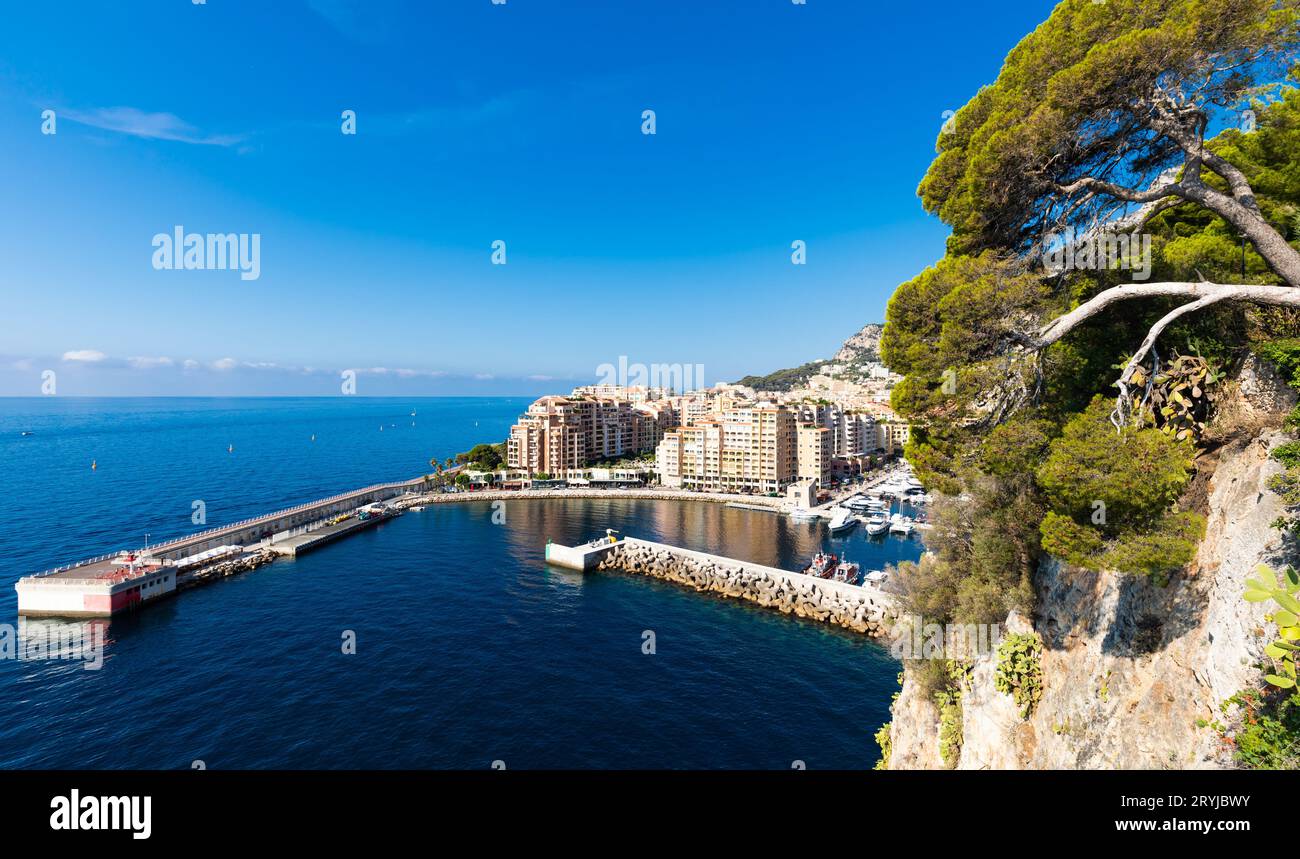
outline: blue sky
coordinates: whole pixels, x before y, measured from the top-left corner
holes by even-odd
[[[605,362],[704,364],[710,383],[826,357],[863,324],[880,320],[892,289],[941,256],[947,228],[923,212],[914,191],[932,156],[942,117],[995,77],[1007,51],[1050,13],[1051,4],[871,4],[857,0],[620,0],[446,0],[400,3],[305,0],[167,2],[11,4],[0,32],[0,307],[0,395],[39,395],[42,370],[54,369],[60,395],[336,394],[342,369],[358,370],[358,394],[533,394],[587,382]],[[260,234],[260,278],[245,281],[234,271],[154,270],[152,238],[178,225],[189,231]],[[790,264],[794,240],[807,242],[807,265]],[[356,111],[356,135],[341,134],[342,111]],[[57,134],[41,134],[43,110],[55,110]],[[492,242],[505,241],[507,265],[492,265]],[[656,111],[656,135],[641,134],[645,109]]]

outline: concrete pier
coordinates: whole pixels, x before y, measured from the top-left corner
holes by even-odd
[[[82,617],[107,617],[118,612],[137,608],[175,592],[178,586],[210,580],[203,569],[220,564],[233,571],[256,567],[269,555],[295,556],[392,517],[392,513],[377,513],[364,519],[354,513],[360,509],[425,489],[427,482],[423,477],[412,480],[372,486],[168,541],[141,550],[116,552],[21,579],[16,583],[19,616]],[[202,554],[224,548],[230,549],[232,554],[218,554],[209,559]]]
[[[869,584],[859,586],[636,538],[625,538],[612,543],[598,542],[571,548],[548,542],[546,555],[548,563],[583,571],[619,570],[650,576],[730,598],[741,599],[790,614],[832,624],[874,636],[884,636],[898,610],[896,597]]]

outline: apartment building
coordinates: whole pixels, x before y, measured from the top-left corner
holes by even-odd
[[[810,402],[804,401],[793,406],[801,423],[825,427],[829,433],[829,442],[832,455],[842,457],[859,455],[875,451],[877,446],[876,420],[868,413],[848,410],[829,402]]]
[[[723,492],[778,493],[797,478],[797,432],[794,412],[781,405],[762,404],[755,406],[741,406],[697,419],[690,425],[670,429],[656,448],[656,463],[663,485],[701,491]]]
[[[531,473],[559,474],[572,469],[579,469],[596,461],[630,457],[653,450],[667,428],[678,421],[671,405],[654,402],[638,406],[621,397],[600,397],[580,394],[566,397],[548,396],[536,400],[511,429],[507,442],[507,465],[512,468],[524,469]]]
[[[902,453],[910,435],[910,427],[907,423],[882,421],[876,424],[876,431],[877,447],[887,454]]]
[[[810,423],[802,423],[797,426],[797,478],[801,481],[811,481],[815,486],[822,487],[828,485],[831,477],[831,465],[834,454],[831,428]]]

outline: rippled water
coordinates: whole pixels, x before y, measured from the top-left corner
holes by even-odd
[[[917,540],[828,539],[823,526],[713,504],[612,499],[510,500],[504,524],[494,524],[488,502],[430,506],[306,555],[192,591],[109,625],[104,668],[90,672],[74,661],[0,659],[0,764],[9,767],[188,767],[197,759],[210,768],[314,767],[550,767],[787,768],[800,759],[811,768],[870,767],[878,754],[871,735],[885,719],[898,667],[880,647],[862,637],[640,577],[563,572],[542,563],[544,541],[577,542],[612,526],[626,533],[794,570],[821,547],[832,546],[869,568],[920,554]],[[207,498],[211,525],[367,483],[417,474],[430,456],[444,457],[484,439],[501,438],[522,400],[389,400],[83,401],[0,401],[0,544],[7,561],[0,622],[15,623],[12,583],[21,574],[86,554],[141,542],[132,536],[151,528],[156,539],[188,530],[191,498]],[[341,652],[346,631],[355,634],[356,654]],[[642,653],[646,631],[654,633],[655,654]]]

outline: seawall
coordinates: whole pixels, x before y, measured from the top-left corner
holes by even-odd
[[[897,612],[893,596],[869,586],[858,586],[644,540],[626,538],[604,548],[589,569],[604,571],[618,570],[648,576],[728,598],[743,600],[787,614],[831,624],[872,636],[886,635]]]

